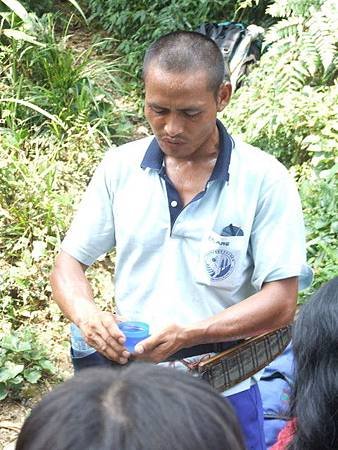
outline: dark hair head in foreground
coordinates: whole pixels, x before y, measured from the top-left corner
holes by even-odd
[[[34,408],[24,424],[18,439],[16,450],[205,450],[244,450],[244,446],[236,417],[227,401],[212,389],[208,384],[176,370],[139,363],[133,363],[130,367],[116,370],[106,369],[88,369],[63,384],[50,393]]]
[[[338,444],[338,276],[321,287],[302,308],[294,328],[293,345],[296,363],[295,374],[295,383],[292,398],[291,415],[297,419],[297,431],[289,448],[293,450],[338,450]]]
[[[207,73],[209,82],[209,89],[216,94],[224,80],[229,81],[230,77],[229,72],[225,65],[224,59],[221,51],[215,42],[201,33],[185,31],[176,31],[167,34],[161,37],[150,46],[145,55],[143,66],[143,79],[146,80],[147,75],[153,63],[162,70],[172,73],[194,73],[200,71],[204,71]]]

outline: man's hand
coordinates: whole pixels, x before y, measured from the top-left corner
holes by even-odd
[[[125,337],[118,327],[116,322],[120,319],[109,312],[103,312],[98,309],[94,302],[93,293],[89,283],[85,275],[86,266],[62,250],[56,260],[55,267],[51,275],[51,283],[54,297],[59,306],[68,319],[80,328],[84,336],[87,343],[109,359],[118,363],[123,364],[127,363],[130,354],[124,347]]]
[[[138,343],[133,354],[133,357],[138,360],[144,360],[158,363],[167,359],[171,355],[175,353],[179,350],[184,347],[183,331],[183,327],[174,324],[167,327],[160,332]]]
[[[88,344],[109,359],[120,364],[127,364],[130,353],[124,348],[125,337],[119,328],[112,313],[100,311],[81,321],[78,324]]]

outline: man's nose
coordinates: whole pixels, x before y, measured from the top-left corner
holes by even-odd
[[[183,131],[183,127],[182,120],[177,114],[171,114],[166,118],[166,122],[164,128],[166,135],[173,137],[180,135]]]

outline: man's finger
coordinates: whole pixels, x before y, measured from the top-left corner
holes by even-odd
[[[94,328],[95,333],[100,336],[100,338],[106,342],[107,342],[110,336],[110,334],[106,328],[100,323],[99,323],[95,325]]]
[[[94,347],[97,351],[115,361],[120,362],[120,359],[128,359],[130,355],[126,350],[124,346],[125,337],[119,329],[111,313],[102,313],[91,323],[85,324],[84,330],[84,334],[88,343]],[[116,336],[112,336],[113,333]],[[108,326],[110,330],[109,332]]]
[[[90,334],[87,338],[86,340],[89,345],[94,348],[101,353],[105,352],[108,346],[106,342],[97,334]]]
[[[111,348],[117,352],[121,353],[122,352],[125,350],[125,346],[115,339],[110,336],[109,336],[106,341],[107,345]]]
[[[128,360],[130,354],[124,347],[120,346],[113,348],[105,341],[98,335],[97,335],[92,338],[88,340],[90,345],[95,348],[98,352],[102,354],[109,359],[113,361],[117,362],[121,364],[125,364]]]
[[[124,335],[116,323],[112,315],[110,316],[112,317],[105,317],[101,320],[105,328],[111,337],[116,340],[119,344],[123,345],[124,344],[126,339]]]
[[[155,349],[160,343],[158,340],[158,337],[154,336],[152,336],[150,337],[145,339],[138,343],[135,347],[135,352],[139,354],[146,353],[151,351]]]
[[[114,357],[115,354],[117,354],[117,358],[122,358],[120,357],[128,358],[130,355],[126,349],[123,344],[118,341],[109,334],[105,327],[100,327],[100,330],[98,330],[98,335],[100,339],[100,343],[101,347],[97,350],[101,352],[101,353],[108,352],[109,355]]]
[[[109,346],[115,350],[117,352],[122,352],[124,349],[124,344],[125,340],[124,335],[120,336],[120,331],[118,328],[116,336],[112,336],[112,335],[107,328],[105,324],[100,324],[100,326],[95,328],[95,329],[97,333],[107,344]],[[116,324],[114,322],[113,327],[116,327]]]
[[[130,355],[127,351],[123,351],[121,354],[116,352],[115,351],[108,347],[105,352],[102,352],[103,355],[109,359],[120,364],[126,364],[128,361]]]

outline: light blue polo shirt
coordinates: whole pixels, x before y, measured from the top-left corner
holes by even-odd
[[[187,325],[211,316],[257,292],[264,282],[298,276],[301,290],[311,283],[312,273],[306,262],[304,227],[300,202],[295,183],[283,165],[272,156],[235,138],[230,137],[221,123],[217,122],[220,135],[220,152],[213,172],[203,192],[199,194],[184,208],[174,187],[166,176],[163,164],[163,155],[155,139],[151,137],[132,142],[108,151],[93,176],[69,230],[62,244],[62,249],[82,263],[89,266],[101,255],[115,248],[115,297],[117,312],[130,320],[139,320],[149,323],[152,334],[172,323]],[[231,394],[250,388],[250,379],[226,392]]]

